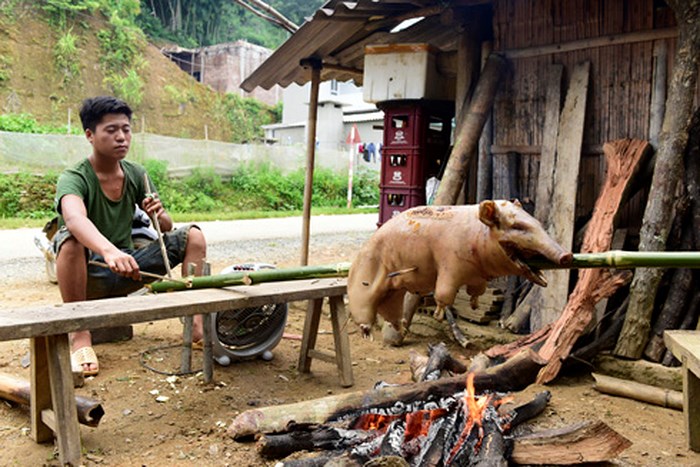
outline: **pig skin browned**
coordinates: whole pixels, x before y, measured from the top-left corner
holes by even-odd
[[[517,260],[540,255],[555,263],[564,265],[571,261],[573,255],[564,249],[548,235],[539,222],[524,210],[518,201],[488,200],[477,205],[455,206],[423,206],[410,209],[391,219],[375,232],[361,248],[349,271],[348,284],[349,307],[352,318],[368,334],[379,314],[400,333],[404,333],[402,319],[404,294],[408,292],[424,295],[433,292],[439,310],[452,305],[459,288],[466,286],[474,307],[477,297],[484,293],[488,280],[507,275],[521,275],[541,285],[546,285],[540,275]]]

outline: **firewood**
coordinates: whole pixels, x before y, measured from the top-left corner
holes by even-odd
[[[9,375],[0,373],[0,398],[10,401],[25,405],[30,405],[30,396],[31,390],[29,381]],[[96,400],[80,396],[75,396],[76,402],[78,418],[79,423],[92,427],[97,427],[101,419],[105,412],[100,403]]]
[[[440,397],[458,392],[465,389],[465,378],[462,374],[453,377],[440,379],[436,381],[415,383],[406,385],[384,387],[379,389],[335,395],[310,401],[302,401],[291,404],[253,409],[243,412],[233,419],[228,429],[228,434],[236,440],[260,433],[274,433],[286,431],[290,423],[326,423],[362,409],[389,407],[398,401],[407,402],[427,399],[429,395]],[[531,383],[536,373],[545,363],[533,350],[526,349],[502,364],[476,374],[474,380],[475,391],[480,392],[486,390],[507,392],[523,389]]]
[[[440,378],[443,370],[461,374],[467,371],[466,366],[451,356],[445,344],[441,343],[428,346],[429,357],[421,356],[414,351],[409,352],[409,358],[412,375],[414,381],[428,381],[435,380]]]
[[[447,322],[448,322],[454,338],[464,349],[469,345],[469,340],[466,338],[455,320],[452,307],[447,307],[445,310],[445,315]]]
[[[532,400],[517,407],[509,411],[512,417],[510,424],[512,428],[521,425],[521,424],[534,418],[544,411],[551,398],[551,391],[543,391],[535,395],[535,396]]]
[[[602,421],[594,422],[583,422],[563,428],[553,429],[515,437],[511,461],[517,464],[526,465],[568,465],[609,461],[633,444],[627,439],[613,430]]]
[[[627,278],[619,275],[614,276],[602,269],[581,271],[576,285],[560,317],[555,323],[549,336],[539,352],[549,363],[540,373],[537,380],[540,384],[548,382],[556,377],[563,361],[568,355],[576,341],[594,316],[596,302],[609,296],[626,282]],[[626,139],[604,144],[603,150],[606,157],[608,170],[604,184],[596,202],[582,248],[586,252],[601,252],[610,248],[614,231],[614,220],[617,212],[628,194],[628,184],[638,169],[639,161],[651,154],[651,146],[645,141]]]
[[[678,410],[683,410],[683,396],[682,392],[667,389],[612,377],[600,374],[591,373],[595,380],[595,384],[594,388],[600,392],[632,399]]]

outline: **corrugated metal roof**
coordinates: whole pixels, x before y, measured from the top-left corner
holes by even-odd
[[[310,71],[299,64],[301,60],[311,58],[321,60],[323,64],[320,79],[346,81],[353,79],[361,85],[364,64],[364,46],[372,44],[407,43],[417,42],[427,43],[444,52],[456,50],[457,29],[452,20],[456,15],[464,15],[468,8],[484,4],[490,4],[491,0],[360,0],[353,2],[331,0],[326,3],[240,85],[243,89],[249,92],[259,86],[268,90],[276,84],[285,87],[292,83],[303,84],[310,81]],[[390,31],[405,20],[422,16],[424,19],[403,30],[394,33]]]

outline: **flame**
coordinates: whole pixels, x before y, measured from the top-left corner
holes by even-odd
[[[391,422],[400,417],[397,415],[387,415],[368,413],[359,416],[352,425],[352,429],[371,431],[375,431],[384,432]]]
[[[466,386],[466,392],[464,398],[464,402],[465,414],[467,417],[464,428],[453,448],[450,453],[449,457],[446,464],[450,464],[475,427],[479,429],[479,435],[477,443],[477,447],[479,446],[483,437],[483,430],[482,423],[485,411],[493,399],[493,395],[487,395],[476,398],[474,386],[474,373],[469,373],[467,377]]]
[[[433,421],[442,417],[446,414],[447,410],[440,408],[441,409],[427,410],[420,410],[406,414],[405,419],[406,427],[404,437],[404,441],[409,441],[420,436],[426,436]]]

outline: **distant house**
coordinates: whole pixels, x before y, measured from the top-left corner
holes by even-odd
[[[357,139],[365,144],[373,143],[377,151],[383,135],[383,113],[375,105],[363,101],[362,90],[351,82],[342,83],[334,80],[320,83],[316,143],[318,149],[345,150],[349,149],[348,138],[354,124],[358,134]],[[264,126],[266,140],[282,145],[305,144],[307,136],[306,131],[310,90],[308,83],[303,86],[292,84],[283,90],[283,122]]]
[[[161,48],[161,52],[198,81],[221,93],[236,93],[245,97],[253,97],[269,105],[276,105],[282,98],[281,86],[274,86],[268,90],[258,88],[251,92],[246,92],[240,88],[241,82],[245,79],[272,54],[272,50],[240,40],[239,41],[192,49],[188,49],[177,46],[169,46]]]

